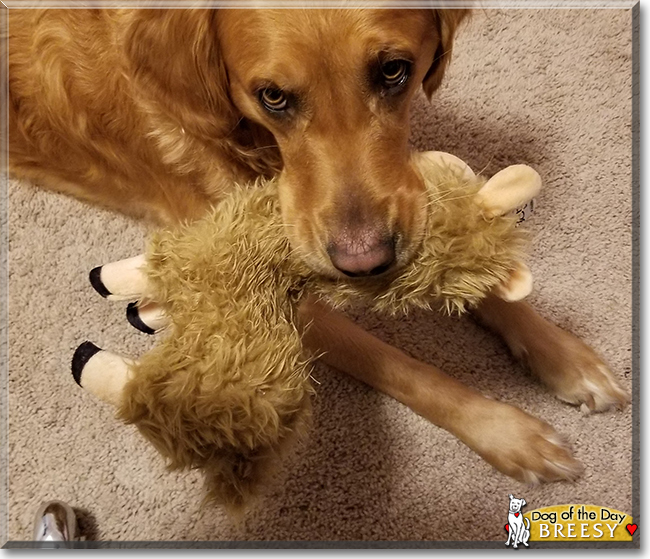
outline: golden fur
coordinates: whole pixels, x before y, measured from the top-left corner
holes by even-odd
[[[407,263],[422,227],[423,185],[409,162],[407,117],[411,98],[422,83],[429,94],[438,86],[449,59],[454,32],[467,10],[168,10],[10,10],[10,162],[12,173],[130,214],[167,222],[198,217],[234,183],[279,173],[282,210],[292,241],[312,267],[335,273],[325,249],[349,228],[388,232],[398,238],[397,263]],[[365,83],[369,65],[388,48],[414,60],[407,89],[396,98],[383,99]],[[304,112],[289,123],[265,112],[254,93],[259,82],[270,82],[301,93]]]

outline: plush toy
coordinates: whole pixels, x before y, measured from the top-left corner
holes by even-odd
[[[517,226],[514,210],[533,198],[542,187],[538,173],[524,165],[509,166],[486,182],[455,156],[434,151],[413,156],[427,187],[430,201],[425,236],[415,260],[399,271],[367,279],[334,279],[317,275],[294,255],[283,233],[275,179],[236,190],[203,219],[175,229],[163,230],[153,235],[145,255],[95,268],[89,276],[95,289],[109,299],[139,301],[126,311],[132,324],[150,333],[163,329],[168,333],[156,347],[135,361],[104,350],[87,341],[76,350],[71,368],[78,384],[118,408],[117,417],[136,426],[167,460],[170,468],[200,468],[206,477],[207,497],[236,510],[247,503],[264,484],[291,442],[308,430],[310,414],[310,365],[317,356],[304,353],[296,306],[306,294],[327,300],[334,308],[361,302],[378,312],[399,313],[414,307],[430,308],[434,305],[450,313],[476,304],[490,291],[510,301],[525,297],[533,287],[530,272],[523,262],[527,234]]]

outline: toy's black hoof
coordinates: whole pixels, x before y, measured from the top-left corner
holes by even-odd
[[[101,275],[102,265],[91,270],[89,274],[89,280],[93,288],[104,298],[108,297],[111,293],[106,287],[103,283],[101,279]]]
[[[127,320],[133,327],[140,331],[149,335],[153,335],[157,332],[143,322],[140,316],[138,307],[137,303],[133,302],[128,305],[126,311]]]
[[[76,383],[81,387],[81,377],[85,366],[90,359],[96,354],[102,350],[91,342],[85,341],[76,349],[72,359],[72,363],[71,368],[73,377]]]

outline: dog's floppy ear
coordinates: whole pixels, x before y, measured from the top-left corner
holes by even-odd
[[[433,9],[434,26],[439,40],[432,65],[425,76],[423,82],[423,89],[429,99],[433,93],[441,84],[445,70],[451,60],[452,50],[455,34],[459,25],[470,13],[470,9]]]
[[[216,26],[217,10],[205,9],[139,9],[128,14],[122,41],[127,61],[127,70],[132,78],[139,98],[145,102],[150,113],[158,114],[166,120],[171,120],[184,130],[198,137],[213,138],[229,130],[236,118],[235,109],[229,98],[225,65],[220,54]]]

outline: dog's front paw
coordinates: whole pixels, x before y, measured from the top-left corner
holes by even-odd
[[[583,467],[572,455],[565,441],[551,426],[514,407],[491,400],[484,399],[479,405],[472,406],[471,421],[461,439],[493,466],[503,473],[523,482],[534,483],[567,480],[574,480],[582,474]]]
[[[573,335],[553,325],[541,341],[531,349],[527,356],[529,365],[534,373],[541,379],[558,398],[569,403],[581,406],[583,410],[596,411],[604,411],[612,407],[623,408],[630,400],[630,396],[621,386],[607,366],[590,347]]]

